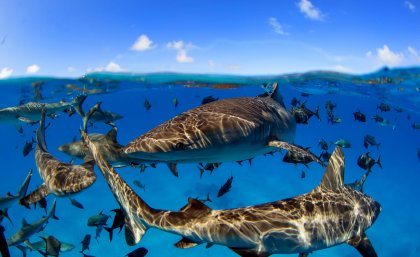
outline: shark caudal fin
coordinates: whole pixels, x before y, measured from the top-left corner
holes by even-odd
[[[36,139],[37,145],[42,151],[47,152],[47,149],[45,141],[45,118],[46,112],[45,108],[42,108],[41,113],[41,117],[39,123],[39,127],[36,132]]]
[[[20,199],[24,197],[25,197],[26,194],[28,189],[32,174],[32,169],[31,169],[26,177],[24,181],[20,187],[17,194],[18,198]]]
[[[95,112],[97,112],[101,111],[100,107],[102,103],[103,102],[98,102],[91,108],[90,108],[86,114],[86,115],[83,116],[83,128],[84,132],[87,132],[87,125],[90,119]]]
[[[77,113],[83,117],[85,116],[84,112],[82,108],[82,105],[87,97],[87,95],[81,94],[83,95],[79,95],[74,98],[71,105],[75,109]]]
[[[344,186],[344,154],[341,147],[337,146],[334,151],[329,160],[329,162],[324,174],[323,178],[319,186],[317,187],[318,189],[335,190],[339,188]]]
[[[105,179],[115,198],[123,210],[125,221],[125,234],[127,245],[134,245],[138,243],[148,228],[154,212],[157,212],[148,206],[120,176],[115,172],[113,167],[105,160],[103,156],[98,150],[95,144],[89,138],[85,132],[81,131],[82,139],[91,152],[94,159]]]

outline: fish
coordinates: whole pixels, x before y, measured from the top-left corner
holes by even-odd
[[[123,152],[123,146],[117,142],[117,127],[113,127],[105,134],[93,133],[89,133],[90,138],[94,141],[100,144],[100,150],[112,164],[119,167],[123,167],[143,162],[143,160],[129,156]],[[72,157],[84,160],[85,162],[89,162],[93,160],[93,158],[90,153],[87,147],[80,141],[73,141],[69,143],[60,145],[58,148],[58,150]]]
[[[213,171],[219,167],[223,163],[207,163],[204,165],[201,163],[198,164],[200,165],[196,168],[198,168],[200,172],[200,178],[202,178],[202,176],[205,171],[209,171],[211,175]]]
[[[84,206],[79,202],[75,199],[70,197],[69,198],[69,199],[72,205],[76,207],[76,208],[83,209],[84,209]]]
[[[328,123],[330,123],[334,125],[335,124],[341,123],[342,121],[342,119],[340,117],[332,115],[333,116],[328,116]]]
[[[340,139],[336,141],[335,140],[334,144],[339,146],[343,148],[351,148],[351,143],[344,139]]]
[[[359,109],[357,112],[353,112],[354,120],[357,121],[364,122],[362,123],[366,122],[366,118],[365,114],[363,114]]]
[[[298,253],[305,257],[311,252],[346,243],[354,247],[362,256],[369,257],[378,256],[366,233],[367,229],[373,225],[381,211],[381,205],[372,198],[344,184],[344,154],[341,147],[337,146],[328,164],[321,182],[317,187],[308,193],[278,201],[240,208],[217,210],[213,210],[201,202],[192,198],[188,198],[188,204],[178,211],[171,211],[152,208],[126,183],[100,153],[93,142],[81,131],[83,137],[92,153],[100,171],[120,206],[124,209],[126,220],[126,241],[128,245],[134,245],[138,243],[149,228],[155,228],[183,237],[176,245],[185,248],[193,247],[203,243],[217,244],[228,247],[242,257],[267,257],[273,254],[289,254]]]
[[[320,140],[319,138],[318,145],[321,149],[322,150],[328,150],[329,147],[327,142],[323,139],[321,138]]]
[[[312,158],[308,158],[308,156],[306,155],[302,155],[297,152],[288,151],[284,156],[282,161],[287,163],[298,164],[302,164],[309,168],[308,163],[312,162],[313,160]],[[307,150],[311,147],[308,147]]]
[[[381,143],[377,143],[376,140],[377,139],[373,136],[368,134],[366,134],[364,138],[364,140],[363,144],[366,149],[367,149],[369,145],[374,146],[376,146],[379,151],[379,145],[380,147]]]
[[[146,110],[146,111],[150,110],[150,109],[152,106],[147,98],[146,98],[144,102],[144,106]]]
[[[135,185],[139,188],[144,190],[145,192],[146,188],[146,185],[142,184],[141,181],[137,180],[134,180],[133,183]]]
[[[358,157],[357,162],[358,166],[366,170],[371,170],[372,167],[376,164],[378,164],[379,167],[382,168],[382,165],[380,161],[380,155],[377,160],[375,160],[369,156],[370,153],[368,152],[364,154],[363,154]]]
[[[219,100],[219,98],[216,98],[211,95],[209,96],[207,96],[202,99],[201,104],[202,105],[212,102]]]
[[[282,149],[302,152],[316,160],[319,164],[324,165],[315,155],[292,143],[294,138],[296,128],[294,119],[284,108],[282,97],[278,90],[278,86],[274,82],[272,92],[263,97],[248,97],[232,98],[215,101],[189,110],[161,124],[131,141],[122,150],[126,155],[154,163],[166,163],[173,174],[178,177],[177,163],[208,163],[231,162],[250,159],[256,156]]]
[[[45,213],[47,213],[47,201],[45,197],[41,199],[37,202],[42,209],[44,209]]]
[[[10,257],[10,253],[6,238],[5,237],[4,233],[5,229],[1,224],[0,226],[0,253],[2,257]]]
[[[55,214],[56,205],[56,201],[55,199],[47,215],[38,220],[33,223],[29,224],[23,217],[22,224],[22,228],[15,233],[7,242],[9,246],[14,246],[18,245],[22,243],[36,233],[44,229],[48,222],[50,218],[58,220],[59,219]]]
[[[18,106],[8,107],[0,109],[0,122],[5,122],[19,126],[22,124],[33,124],[37,123],[41,114],[41,110],[44,109],[47,116],[54,114],[58,112],[63,111],[71,107],[75,108],[78,113],[83,114],[81,107],[82,103],[86,100],[86,95],[80,95],[75,97],[72,102],[60,101],[61,102],[51,103],[29,102]]]
[[[93,226],[97,227],[98,226],[102,226],[106,225],[108,220],[111,217],[108,215],[103,214],[103,212],[102,210],[99,214],[91,216],[88,220],[87,225],[92,227]]]
[[[81,242],[82,246],[82,250],[79,252],[83,253],[85,250],[89,250],[90,240],[91,242],[91,236],[90,234],[86,234]]]
[[[296,106],[301,103],[300,100],[299,100],[295,97],[293,97],[291,101],[291,105],[295,107]]]
[[[36,141],[32,138],[32,140],[30,141],[26,141],[24,146],[22,150],[22,153],[25,158],[33,149],[33,145]]]
[[[0,197],[0,225],[3,218],[3,217],[6,218],[13,224],[8,214],[8,209],[12,207],[15,204],[21,199],[24,198],[27,192],[32,175],[32,168],[28,173],[23,182],[19,188],[17,194],[13,195],[9,193],[5,196],[4,197]]]
[[[101,107],[101,102],[99,102],[94,110],[91,114],[87,113],[84,117],[84,124],[86,121],[86,127],[88,122],[91,124],[98,123],[104,123],[113,127],[115,127],[115,121],[119,120],[123,118],[123,116],[117,113],[104,110]]]
[[[315,111],[312,111],[306,108],[306,102],[304,102],[299,105],[301,106],[291,108],[289,111],[289,112],[294,118],[297,124],[308,124],[309,119],[315,115],[320,121],[319,110],[319,105]]]
[[[46,257],[49,256],[59,256],[59,255],[61,251],[61,243],[58,239],[53,236],[49,236],[47,237],[41,237],[41,238],[45,243],[45,251],[43,252],[42,250],[38,250],[39,253]]]
[[[120,233],[125,224],[123,209],[119,208],[120,209],[114,209],[110,211],[115,212],[115,214],[113,222],[111,227],[104,227],[104,228],[109,234],[110,241],[112,241],[113,237],[113,230],[119,228],[119,233]]]
[[[179,102],[177,98],[175,96],[172,100],[172,104],[173,104],[175,108],[179,105]]]
[[[415,129],[420,129],[420,123],[414,122],[412,124],[412,128]]]
[[[327,112],[328,117],[329,116],[333,116],[333,111],[337,106],[338,105],[334,103],[330,100],[328,100],[325,104],[325,108]]]
[[[62,162],[53,156],[47,149],[45,138],[45,117],[46,111],[42,109],[39,127],[36,132],[36,138],[35,159],[36,165],[43,182],[43,184],[30,194],[19,200],[20,205],[28,206],[36,202],[52,193],[57,196],[66,196],[80,192],[93,184],[96,180],[96,175],[93,169],[94,162],[92,160],[81,165],[76,165]]]
[[[142,247],[141,247],[137,249],[125,255],[125,256],[130,257],[143,257],[147,255],[148,251],[146,248]]]
[[[104,225],[98,225],[100,226],[96,226],[95,233],[95,238],[98,242],[98,240],[100,236],[102,231],[103,231],[104,227]]]
[[[233,176],[231,176],[220,188],[218,191],[217,197],[219,198],[220,197],[224,195],[229,192],[232,186],[233,178]]]
[[[24,242],[27,248],[33,251],[38,251],[40,250],[45,252],[47,244],[45,240],[35,241],[36,242],[31,242],[28,240],[27,240]],[[61,245],[60,249],[60,253],[64,253],[72,251],[75,247],[73,244],[60,241]],[[46,235],[45,234],[44,238],[48,238],[50,236]]]
[[[382,126],[385,126],[392,127],[392,129],[395,129],[395,124],[391,123],[390,121],[379,115],[375,115],[373,119],[374,119],[376,123]]]
[[[323,150],[325,151],[322,151],[319,158],[325,162],[328,162],[331,156],[331,155],[327,150]]]
[[[391,108],[388,104],[384,103],[379,103],[381,104],[377,105],[377,109],[378,109],[382,112],[387,112],[391,111]]]

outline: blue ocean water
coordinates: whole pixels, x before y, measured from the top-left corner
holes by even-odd
[[[420,256],[420,207],[418,203],[420,174],[420,162],[417,150],[420,145],[420,130],[412,128],[412,123],[420,123],[420,68],[389,69],[385,68],[375,73],[359,76],[330,72],[315,72],[274,76],[243,76],[169,73],[141,74],[93,73],[77,79],[68,79],[43,77],[0,80],[0,107],[15,106],[28,101],[55,102],[62,100],[69,101],[81,93],[89,94],[83,106],[85,111],[101,100],[103,109],[121,114],[124,118],[116,122],[118,129],[118,141],[123,145],[168,119],[200,104],[203,97],[211,95],[222,99],[231,97],[254,96],[264,93],[261,83],[278,82],[287,107],[291,107],[290,102],[293,97],[306,102],[307,107],[313,111],[319,104],[321,121],[313,117],[307,125],[298,124],[294,143],[310,148],[316,154],[322,153],[317,142],[323,137],[328,143],[343,138],[351,142],[352,147],[344,150],[346,159],[345,180],[350,183],[361,177],[365,172],[356,165],[358,156],[369,151],[374,159],[381,155],[382,169],[375,165],[364,187],[364,192],[382,204],[382,211],[377,221],[367,232],[379,256]],[[313,162],[307,166],[282,163],[283,154],[277,153],[273,156],[261,156],[254,159],[251,164],[224,163],[211,174],[205,172],[201,179],[196,164],[179,164],[179,178],[174,177],[165,165],[161,164],[142,173],[137,169],[129,167],[118,169],[119,173],[150,206],[160,209],[177,210],[186,204],[188,197],[206,198],[208,192],[213,201],[205,204],[214,209],[225,209],[264,203],[294,196],[308,192],[318,185],[325,169]],[[74,244],[77,248],[62,256],[80,256],[81,242],[86,233],[92,235],[91,248],[84,253],[95,256],[122,256],[142,245],[149,250],[148,256],[238,256],[228,248],[216,245],[208,249],[203,245],[188,249],[179,249],[173,246],[181,237],[153,229],[149,230],[137,246],[130,247],[125,244],[124,232],[116,233],[111,243],[105,230],[95,241],[95,228],[86,226],[88,218],[102,211],[106,214],[119,206],[98,171],[98,178],[94,185],[73,197],[84,205],[84,210],[75,208],[67,198],[57,198],[57,215],[61,220],[51,220],[39,235],[53,235],[62,241]],[[23,134],[19,134],[14,126],[0,121],[1,149],[0,195],[15,194],[30,168],[34,170],[30,190],[34,189],[42,183],[36,168],[33,150],[26,158],[21,154],[24,143],[34,138],[37,125],[23,125]],[[47,119],[51,124],[46,131],[47,146],[51,153],[61,160],[69,162],[72,158],[56,150],[58,146],[78,138],[82,120],[78,115],[68,116],[64,113],[53,119]],[[32,223],[46,214],[43,209],[33,207],[29,210],[16,204],[9,211],[13,224],[4,219],[2,224],[6,229],[5,234],[7,238],[20,228],[22,217]],[[359,256],[356,250],[345,244],[315,252],[310,256]],[[341,123],[329,124],[324,106],[328,100],[338,104],[333,113],[342,119]],[[234,178],[231,191],[220,198],[216,197],[218,189],[232,174]],[[379,148],[371,147],[367,150],[363,147],[363,139],[366,134],[374,135],[381,144]],[[381,126],[372,119],[377,113],[392,122],[393,126]],[[88,132],[106,133],[111,127],[105,124],[95,124]],[[355,122],[352,113],[361,110],[367,117],[367,123]],[[382,112],[376,108],[381,103],[388,103],[393,109],[389,112]],[[138,188],[132,183],[137,179],[147,186],[145,190]],[[12,246],[12,256],[23,256],[19,250]],[[152,106],[147,112],[143,104],[147,97]],[[47,199],[49,207],[55,197],[50,195]],[[177,108],[172,104],[175,97],[179,102]],[[40,256],[35,252],[28,252],[28,256]],[[34,235],[31,240],[38,241],[40,236]],[[401,107],[403,112],[396,112],[395,107]],[[307,174],[305,178],[300,177],[303,171]]]

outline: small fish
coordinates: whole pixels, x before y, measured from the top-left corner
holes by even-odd
[[[172,101],[172,103],[176,109],[177,105],[178,107],[179,102],[177,98],[175,96]]]
[[[374,146],[376,146],[379,151],[379,147],[381,143],[377,143],[376,140],[377,139],[373,136],[368,134],[366,134],[364,138],[364,140],[363,144],[366,149],[367,149],[369,145]]]
[[[303,155],[298,152],[288,151],[284,157],[283,158],[283,162],[297,164],[302,164],[308,167],[308,163],[309,163],[315,160],[314,159],[306,155]],[[307,150],[311,147],[307,147],[306,150]]]
[[[358,166],[362,168],[363,169],[370,171],[372,167],[376,164],[378,164],[382,169],[382,165],[380,161],[380,155],[377,160],[375,160],[369,156],[369,152],[368,152],[364,154],[363,154],[358,157],[357,162]]]
[[[337,124],[342,122],[342,119],[340,117],[332,115],[333,116],[328,116],[328,122],[332,124]]]
[[[144,102],[144,106],[146,110],[146,111],[150,110],[150,109],[152,106],[147,98],[146,98]]]
[[[33,146],[36,141],[32,138],[32,140],[30,141],[26,141],[26,142],[22,150],[23,156],[25,157],[34,149]]]
[[[301,177],[303,180],[306,176],[306,174],[304,170],[302,170],[301,173]]]
[[[401,107],[398,106],[394,108],[396,112],[400,113],[404,111]]]
[[[351,148],[351,143],[344,139],[340,139],[336,141],[335,140],[334,144],[340,146],[344,148]]]
[[[327,151],[326,150],[324,151],[320,154],[319,158],[323,160],[321,161],[328,162],[331,156],[331,154]]]
[[[366,122],[366,117],[359,109],[357,112],[353,112],[354,119],[355,121]]]
[[[79,202],[75,199],[70,197],[69,198],[69,199],[72,205],[80,209],[84,209],[84,206]]]
[[[321,138],[320,140],[319,138],[318,145],[321,149],[322,150],[328,150],[329,147],[327,142],[323,139]]]
[[[59,256],[61,249],[61,243],[58,239],[53,236],[48,236],[47,238],[43,237],[40,238],[43,240],[44,240],[46,246],[45,248],[45,252],[38,250],[39,253],[46,257],[49,256]]]
[[[102,226],[106,225],[107,221],[108,220],[110,216],[103,214],[103,212],[102,210],[99,214],[92,216],[88,219],[87,225],[90,226]]]
[[[325,108],[327,112],[327,114],[332,114],[334,109],[335,107],[336,109],[337,104],[333,103],[332,101],[328,100],[325,105]]]
[[[134,185],[135,185],[141,189],[143,189],[145,192],[146,188],[146,185],[141,183],[139,180],[135,180],[133,181]]]
[[[196,168],[198,168],[200,172],[200,178],[202,178],[202,176],[205,171],[209,171],[211,175],[213,171],[213,170],[217,169],[222,163],[207,163],[204,165],[201,163],[198,164],[200,165]]]
[[[301,103],[300,100],[299,100],[295,97],[293,97],[291,101],[291,105],[295,107],[296,106]]]
[[[395,128],[395,124],[391,123],[390,121],[379,115],[375,115],[373,118],[377,124],[381,125],[382,126],[388,126],[393,128],[394,130]]]
[[[82,254],[85,250],[89,250],[90,240],[91,242],[91,236],[90,234],[86,234],[82,241],[81,240],[82,248],[81,252]]]
[[[377,105],[377,109],[378,109],[383,112],[388,112],[392,109],[391,108],[388,104],[384,103],[379,103],[381,104]]]
[[[420,123],[414,122],[412,124],[412,128],[415,129],[420,129]]]
[[[229,192],[231,188],[233,180],[233,176],[231,176],[221,187],[218,192],[217,197],[220,197]]]
[[[142,247],[141,247],[137,249],[125,255],[125,256],[132,257],[142,257],[147,256],[145,255],[149,252],[148,251],[146,248]]]
[[[201,104],[202,105],[212,102],[219,100],[219,98],[216,98],[211,95],[209,96],[207,96],[202,99]]]
[[[306,108],[305,103],[306,105],[306,102],[302,102],[299,107],[294,107],[289,110],[289,112],[295,119],[296,123],[303,124],[308,124],[308,120],[314,115],[320,120],[319,111],[319,105],[315,111],[312,111]]]
[[[125,224],[125,219],[123,211],[120,207],[119,209],[114,209],[110,211],[115,212],[115,214],[113,222],[111,227],[104,227],[105,230],[109,233],[110,241],[112,241],[113,237],[113,230],[119,228],[119,233],[120,233]]]

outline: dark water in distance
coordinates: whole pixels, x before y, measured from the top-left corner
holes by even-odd
[[[353,75],[330,72],[315,72],[274,76],[243,76],[200,74],[180,74],[172,73],[136,74],[94,73],[78,79],[68,79],[43,77],[0,80],[0,108],[7,107],[30,101],[53,102],[70,99],[82,93],[89,94],[83,106],[85,111],[100,100],[103,109],[121,114],[124,118],[116,122],[118,129],[118,141],[123,145],[145,132],[168,119],[200,104],[203,97],[212,95],[221,99],[230,97],[255,96],[265,92],[260,85],[264,83],[279,82],[287,108],[291,108],[290,101],[294,97],[307,102],[307,107],[313,111],[319,104],[321,121],[313,117],[307,125],[298,124],[294,143],[307,147],[317,154],[322,153],[317,143],[320,138],[330,142],[343,138],[351,142],[352,147],[344,150],[346,157],[345,181],[349,183],[361,177],[364,172],[356,163],[359,155],[369,151],[375,160],[380,154],[383,169],[375,166],[365,185],[364,191],[382,204],[382,211],[377,221],[367,232],[379,256],[420,256],[420,211],[419,200],[420,163],[417,150],[420,145],[420,130],[412,128],[412,123],[420,123],[420,68],[403,68],[399,69],[383,69],[375,73],[363,75]],[[145,201],[154,208],[177,210],[185,205],[188,197],[205,198],[208,192],[213,201],[207,205],[214,209],[225,209],[258,204],[290,197],[308,192],[318,185],[325,169],[311,162],[309,169],[302,165],[293,165],[282,162],[283,154],[277,153],[273,156],[261,156],[254,159],[252,165],[231,163],[225,163],[211,175],[206,172],[201,179],[196,164],[179,164],[180,175],[176,179],[162,163],[155,169],[149,168],[143,174],[137,169],[128,167],[117,170]],[[62,256],[80,256],[81,241],[88,232],[93,238],[87,254],[97,256],[123,256],[141,245],[149,250],[148,256],[238,256],[226,247],[216,246],[207,249],[202,245],[189,249],[178,249],[173,246],[181,237],[153,229],[148,231],[141,242],[135,247],[127,247],[123,234],[115,232],[113,241],[109,242],[108,235],[104,230],[98,240],[94,240],[95,228],[87,227],[87,219],[103,210],[106,215],[118,205],[98,171],[98,178],[94,185],[74,197],[85,206],[84,211],[73,207],[67,198],[58,198],[56,213],[60,220],[51,220],[41,235],[53,235],[62,241],[74,244],[77,248]],[[8,192],[15,194],[30,168],[34,170],[29,190],[33,190],[42,182],[36,169],[33,151],[25,158],[22,154],[22,146],[33,137],[37,126],[23,125],[23,135],[18,133],[13,125],[0,122],[0,132],[2,137],[0,183],[0,195],[4,196]],[[57,146],[79,138],[78,131],[82,123],[79,115],[69,117],[64,113],[54,119],[48,119],[51,125],[46,132],[47,146],[51,153],[63,161],[71,161],[70,157],[58,151]],[[7,239],[20,228],[23,217],[31,223],[46,214],[39,208],[29,210],[15,204],[8,212],[15,225],[3,220]],[[310,256],[360,256],[351,246],[342,245],[315,252]],[[338,124],[329,124],[324,106],[327,99],[337,104],[334,114],[343,120]],[[234,179],[231,191],[220,199],[216,197],[218,189],[232,174]],[[374,135],[381,144],[379,148],[371,147],[367,151],[363,146],[363,137],[367,134]],[[381,126],[372,119],[377,113],[392,122],[393,126]],[[354,122],[352,113],[360,110],[367,116],[367,123]],[[96,124],[88,132],[106,133],[111,127],[104,124]],[[393,108],[390,112],[380,112],[376,106],[382,102],[387,103]],[[146,185],[146,190],[139,189],[132,183],[136,179]],[[142,104],[147,97],[152,106],[148,112]],[[21,256],[21,252],[12,246],[12,256]],[[175,96],[180,104],[175,108],[172,103]],[[47,199],[50,207],[55,196],[50,195]],[[40,256],[35,252],[28,252],[28,256]],[[38,235],[34,235],[31,240],[39,241]],[[403,112],[396,112],[395,107],[401,107]],[[302,170],[306,172],[306,178],[301,178]]]

